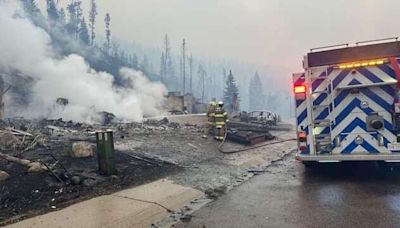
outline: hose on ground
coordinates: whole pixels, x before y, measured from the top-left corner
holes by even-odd
[[[221,143],[217,147],[220,152],[226,154],[231,154],[245,151],[249,150],[263,147],[275,144],[277,144],[290,141],[295,141],[298,139],[296,138],[284,139],[277,141],[271,142],[264,144],[254,146],[241,149],[228,151],[224,151],[223,148],[222,148],[226,141],[227,137],[227,124],[225,124],[225,132],[224,137]]]

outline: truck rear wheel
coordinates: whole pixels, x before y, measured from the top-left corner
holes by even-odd
[[[304,161],[302,162],[305,167],[308,168],[313,168],[317,166],[317,162],[313,161]]]
[[[395,165],[395,164],[383,162],[381,162],[381,161],[377,163],[378,165],[379,170],[386,173],[390,173],[394,171]]]

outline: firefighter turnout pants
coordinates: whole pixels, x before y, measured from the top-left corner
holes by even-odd
[[[215,139],[218,140],[223,140],[225,135],[225,122],[217,122],[215,128]]]
[[[210,133],[214,134],[215,130],[215,122],[207,122],[204,126],[203,138],[204,137],[208,137],[208,135],[212,134]]]

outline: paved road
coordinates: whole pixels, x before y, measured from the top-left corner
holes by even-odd
[[[336,166],[327,165],[322,168],[307,170],[291,156],[284,160],[268,168],[266,173],[258,176],[214,202],[194,213],[193,219],[189,223],[177,225],[180,227],[304,227],[364,227],[400,227],[400,174],[400,170],[389,172],[382,171],[375,164],[367,163],[355,163]]]

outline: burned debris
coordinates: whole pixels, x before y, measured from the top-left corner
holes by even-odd
[[[112,149],[113,155],[111,166],[107,165],[109,161],[110,149],[105,143],[104,139],[110,138],[110,131],[101,132],[97,133],[97,138],[102,135],[96,145],[96,132],[100,130],[113,129],[118,140],[124,140],[121,136],[129,137],[134,134],[144,134],[155,129],[156,125],[140,123],[97,125],[92,125],[57,119],[52,120],[46,119],[39,121],[14,118],[0,121],[0,225],[8,223],[7,219],[17,215],[24,217],[52,209],[51,206],[60,207],[73,203],[77,198],[86,199],[97,195],[115,191],[124,187],[138,185],[146,181],[155,180],[179,168],[174,164],[149,158],[140,154]],[[156,124],[160,127],[169,128],[164,120]],[[102,141],[104,146],[99,145]]]
[[[103,111],[104,112],[99,112],[97,113],[99,120],[97,121],[103,125],[107,125],[112,123],[116,120],[116,116],[112,113],[107,112]]]
[[[69,100],[65,98],[57,98],[56,103],[61,106],[67,106],[69,104]]]
[[[281,130],[285,131],[290,130],[290,125],[285,125],[280,122],[280,117],[278,114],[268,111],[263,111],[241,112],[231,118],[227,125],[227,140],[249,146],[260,143],[266,141],[276,139],[270,132],[272,130]]]
[[[264,141],[271,140],[275,138],[273,135],[268,132],[264,133],[256,133],[249,131],[244,131],[228,130],[227,137],[228,140],[242,144],[248,145],[249,146],[257,144]]]
[[[8,179],[9,178],[9,174],[7,172],[3,171],[0,170],[0,182],[2,182]]]

